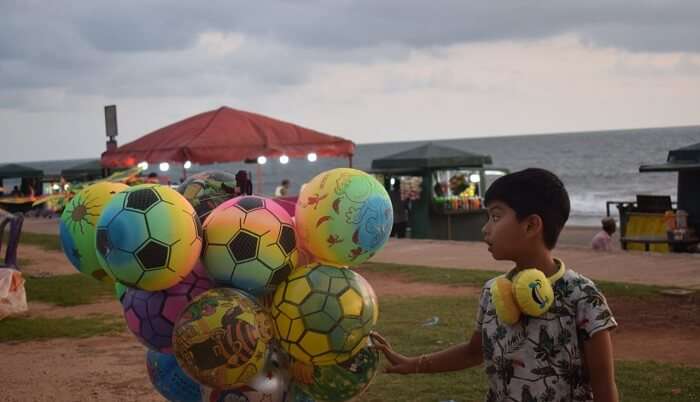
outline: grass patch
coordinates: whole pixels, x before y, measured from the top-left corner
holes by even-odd
[[[471,335],[477,307],[477,299],[473,297],[436,297],[402,298],[384,296],[380,301],[381,312],[377,330],[387,337],[397,351],[407,355],[416,355],[443,349],[462,341]],[[402,375],[378,374],[368,391],[357,400],[363,402],[404,401],[408,402],[453,400],[457,402],[482,401],[487,390],[486,378],[482,366],[458,372],[427,375]],[[650,362],[638,362],[616,361],[616,374],[621,400],[635,402],[658,401],[675,401],[688,402],[700,400],[700,369]],[[433,316],[441,317],[438,325],[424,328],[420,323]]]
[[[482,287],[486,281],[504,272],[474,270],[405,265],[386,263],[364,263],[358,271],[361,273],[365,270],[387,274],[396,275],[410,282],[418,282],[464,286]],[[603,281],[595,281],[600,290],[608,297],[625,297],[646,298],[658,296],[663,288],[656,286]]]
[[[27,232],[22,232],[20,239],[20,244],[27,244],[39,246],[45,250],[50,251],[62,251],[60,240],[58,235]]]
[[[48,277],[26,277],[26,291],[29,302],[38,301],[54,304],[60,306],[71,306],[95,303],[105,298],[114,296],[114,285],[100,282],[81,274],[73,274]]]
[[[660,291],[666,288],[652,285],[634,284],[618,282],[599,281],[595,281],[596,284],[606,297],[620,297],[643,298],[647,300],[650,298],[662,296],[661,295]]]
[[[418,282],[481,287],[488,280],[503,273],[502,272],[494,271],[471,270],[407,265],[384,263],[376,263],[370,262],[362,265],[358,270],[361,274],[364,270],[387,274],[396,275],[410,282]]]
[[[17,261],[18,266],[19,264],[20,269],[23,267],[32,265],[33,263],[34,262],[30,259],[26,258],[18,258]]]
[[[124,320],[120,317],[109,315],[99,315],[78,319],[69,317],[59,318],[44,318],[40,317],[30,318],[10,318],[0,321],[0,342],[17,341],[42,340],[56,338],[83,338],[120,332],[124,330]]]
[[[416,355],[440,350],[464,341],[471,336],[478,299],[471,297],[435,297],[401,298],[384,296],[380,301],[380,318],[376,329],[386,337],[397,351],[407,355]],[[380,373],[366,393],[359,400],[365,402],[398,401],[437,401],[454,399],[455,401],[472,400],[482,401],[487,389],[486,380],[482,367],[478,367],[464,371],[431,375],[415,375],[403,376]],[[436,326],[425,327],[420,324],[433,316],[437,316],[441,319]],[[465,399],[466,395],[474,398]]]
[[[616,364],[617,383],[620,393],[620,400],[637,402],[654,401],[686,401],[691,402],[700,400],[700,368],[685,367],[653,362],[618,362]]]

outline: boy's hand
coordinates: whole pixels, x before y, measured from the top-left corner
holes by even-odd
[[[417,365],[417,359],[407,357],[399,353],[394,351],[388,341],[377,332],[371,331],[370,336],[373,344],[372,347],[382,352],[391,365],[385,368],[385,373],[392,373],[405,374],[416,373]]]

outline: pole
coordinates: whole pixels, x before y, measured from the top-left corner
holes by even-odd
[[[256,187],[254,192],[253,193],[258,195],[262,195],[261,187],[262,185],[262,167],[260,163],[257,163],[256,168],[256,177],[255,179],[256,183]]]
[[[348,157],[349,163],[349,168],[352,168],[353,166],[353,156],[351,153]]]

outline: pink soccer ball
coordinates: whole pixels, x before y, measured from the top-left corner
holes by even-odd
[[[141,342],[150,349],[163,353],[172,353],[172,336],[174,324],[180,312],[187,306],[190,301],[200,294],[214,287],[214,283],[209,277],[201,263],[198,263],[189,275],[176,285],[164,290],[151,292],[134,288],[128,288],[121,301],[128,327]]]

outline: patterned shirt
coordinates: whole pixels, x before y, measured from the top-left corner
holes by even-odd
[[[593,400],[592,392],[584,365],[583,342],[599,331],[618,326],[604,297],[591,280],[571,270],[566,270],[563,276],[553,284],[555,300],[548,312],[538,318],[523,315],[518,323],[511,326],[500,322],[491,299],[490,289],[495,279],[488,281],[482,290],[475,328],[481,332],[485,368],[490,388],[486,397],[487,402],[515,401],[526,402],[550,401],[554,402],[567,401],[581,402]]]

